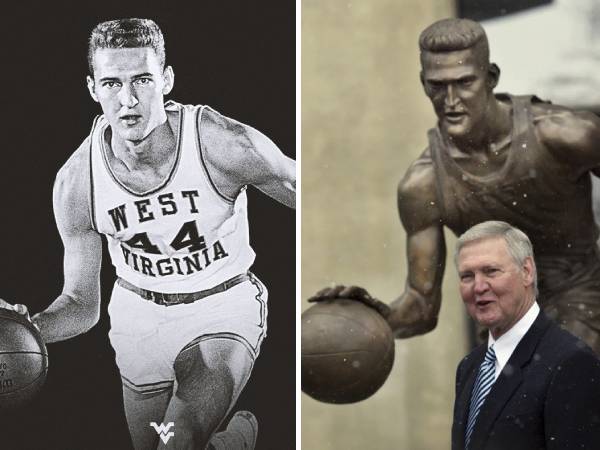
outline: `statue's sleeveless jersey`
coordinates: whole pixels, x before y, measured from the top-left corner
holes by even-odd
[[[591,182],[588,174],[573,181],[569,167],[557,160],[546,148],[539,144],[535,135],[531,109],[532,101],[540,101],[532,96],[509,96],[498,94],[499,98],[512,103],[513,127],[509,147],[498,151],[509,151],[504,165],[499,171],[483,176],[476,176],[464,171],[450,156],[447,143],[438,128],[429,131],[429,142],[436,178],[438,203],[441,210],[443,223],[459,235],[475,224],[492,219],[505,221],[525,231],[531,239],[537,256],[547,253],[559,255],[579,255],[595,247],[598,231],[594,223],[591,207]]]
[[[109,165],[105,135],[109,124],[102,115],[95,119],[90,138],[91,192],[90,211],[93,228],[107,237],[110,255],[118,276],[141,288],[163,293],[186,293],[211,288],[236,275],[247,272],[256,257],[249,243],[246,193],[243,189],[235,199],[229,199],[216,190],[207,169],[198,125],[204,106],[182,105],[168,101],[165,106],[168,113],[178,112],[179,127],[177,139],[176,161],[167,178],[158,186],[147,192],[135,192],[120,181]]]

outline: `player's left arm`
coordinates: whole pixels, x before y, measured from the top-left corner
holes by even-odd
[[[539,140],[554,156],[558,160],[572,166],[577,176],[600,166],[600,118],[591,112],[585,111],[575,111],[559,106],[546,105],[534,107],[534,117],[535,131]]]
[[[226,117],[211,109],[205,108],[199,125],[202,144],[212,178],[220,191],[231,197],[235,197],[241,188],[248,185],[254,186],[277,201],[290,207],[295,207],[296,175],[296,164],[294,160],[284,155],[277,145],[266,136],[252,127]]]
[[[278,147],[265,135],[249,126],[243,125],[244,133],[247,141],[242,144],[245,148],[241,153],[242,162],[239,172],[246,185],[252,185],[276,200],[290,207],[295,208],[296,186],[296,165],[295,161],[284,155]]]
[[[90,195],[89,163],[86,140],[61,169],[57,175],[53,191],[53,207],[57,226],[64,248],[63,264],[64,272],[64,284],[61,294],[44,310],[32,317],[32,321],[38,326],[45,342],[56,342],[71,338],[87,331],[98,322],[100,314],[100,272],[102,249],[101,237],[92,227],[89,201]]]

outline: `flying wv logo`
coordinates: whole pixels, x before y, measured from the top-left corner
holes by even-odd
[[[168,444],[167,443],[171,437],[173,437],[175,433],[173,431],[169,431],[170,428],[174,426],[174,422],[170,422],[166,425],[165,426],[162,422],[159,426],[156,422],[151,422],[150,424],[155,430],[160,437],[163,442],[163,443]]]

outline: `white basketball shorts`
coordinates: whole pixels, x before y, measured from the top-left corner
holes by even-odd
[[[108,310],[111,322],[109,337],[116,354],[116,362],[121,374],[124,385],[140,393],[151,393],[172,387],[175,379],[174,364],[176,358],[182,349],[196,342],[212,338],[233,339],[243,343],[254,358],[258,356],[262,341],[266,335],[267,327],[267,288],[252,274],[250,279],[236,285],[226,291],[208,296],[189,304],[162,306],[143,299],[133,292],[115,283]]]

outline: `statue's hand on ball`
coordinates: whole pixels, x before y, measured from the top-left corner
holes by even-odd
[[[394,358],[394,340],[392,332],[384,316],[390,313],[387,305],[373,298],[363,288],[355,287],[336,286],[319,292],[308,301],[317,303],[302,314],[301,325],[301,358],[302,390],[314,399],[330,403],[350,403],[363,400],[374,394],[384,383],[392,369]]]
[[[335,299],[345,299],[358,301],[374,309],[385,318],[387,318],[391,311],[388,305],[371,296],[366,289],[358,286],[351,286],[337,285],[332,287],[324,288],[308,299],[308,303],[312,303]]]

